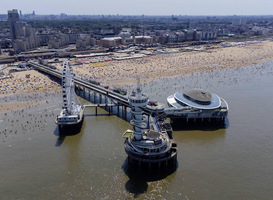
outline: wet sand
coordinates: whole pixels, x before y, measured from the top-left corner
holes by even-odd
[[[16,110],[20,110],[26,108],[30,108],[30,107],[38,105],[47,102],[44,100],[37,101],[33,101],[29,100],[31,101],[20,102],[18,101],[14,102],[10,102],[0,103],[0,113],[3,113]]]
[[[11,73],[9,78],[4,79],[0,80],[0,113],[11,111],[18,110],[35,106],[41,104],[48,102],[42,99],[35,98],[41,94],[45,94],[48,92],[57,92],[61,90],[61,86],[57,83],[49,78],[49,77],[34,70],[25,71],[12,73]],[[24,99],[20,97],[22,94],[26,95]]]

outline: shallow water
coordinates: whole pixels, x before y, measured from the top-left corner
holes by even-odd
[[[99,109],[99,115],[95,116],[94,108],[85,109],[85,119],[80,133],[76,135],[63,137],[58,137],[58,130],[54,120],[59,111],[62,96],[56,95],[48,98],[53,101],[48,104],[31,108],[23,113],[0,114],[0,147],[0,199],[135,199],[249,199],[272,199],[273,171],[273,130],[272,126],[273,116],[273,93],[272,89],[273,79],[273,64],[269,62],[262,65],[218,72],[210,72],[202,74],[188,75],[183,77],[163,78],[144,85],[142,90],[149,94],[151,98],[166,103],[166,97],[174,92],[189,88],[203,88],[215,93],[227,101],[230,109],[226,128],[201,130],[197,127],[192,130],[176,130],[173,135],[178,147],[178,167],[176,171],[170,174],[165,172],[154,172],[152,177],[147,175],[143,176],[137,171],[130,172],[126,171],[126,155],[124,151],[122,133],[131,126],[128,122],[114,115],[108,116],[105,110]]]

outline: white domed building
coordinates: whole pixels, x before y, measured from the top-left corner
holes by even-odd
[[[228,114],[228,105],[226,101],[222,98],[215,94],[201,89],[191,89],[183,92],[176,92],[175,94],[171,95],[167,98],[167,102],[169,107],[165,111],[169,116],[173,116],[173,118],[188,118],[186,119],[195,118],[193,119],[199,118],[203,119],[208,118],[209,120],[215,118],[213,119],[218,119],[225,120]]]

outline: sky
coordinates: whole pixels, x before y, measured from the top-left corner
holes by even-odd
[[[33,10],[37,14],[58,14],[63,13],[71,15],[96,15],[100,14],[109,15],[107,14],[116,15],[116,14],[123,15],[200,15],[273,15],[273,0],[224,0],[226,1],[220,0],[41,0],[0,0],[0,14],[6,14],[8,10],[14,9],[21,10],[23,14],[30,14]]]

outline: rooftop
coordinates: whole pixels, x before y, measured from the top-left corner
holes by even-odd
[[[193,89],[195,90],[190,90],[183,93],[178,92],[174,94],[174,99],[172,100],[173,104],[175,100],[177,103],[181,103],[194,108],[201,109],[215,109],[220,107],[221,106],[221,102],[219,97],[215,94],[203,90]],[[172,98],[168,100],[170,101]]]
[[[197,101],[203,103],[210,103],[210,102],[212,99],[212,94],[209,92],[204,90],[198,89],[190,89],[192,90],[188,90],[184,91],[184,95],[189,98]]]

